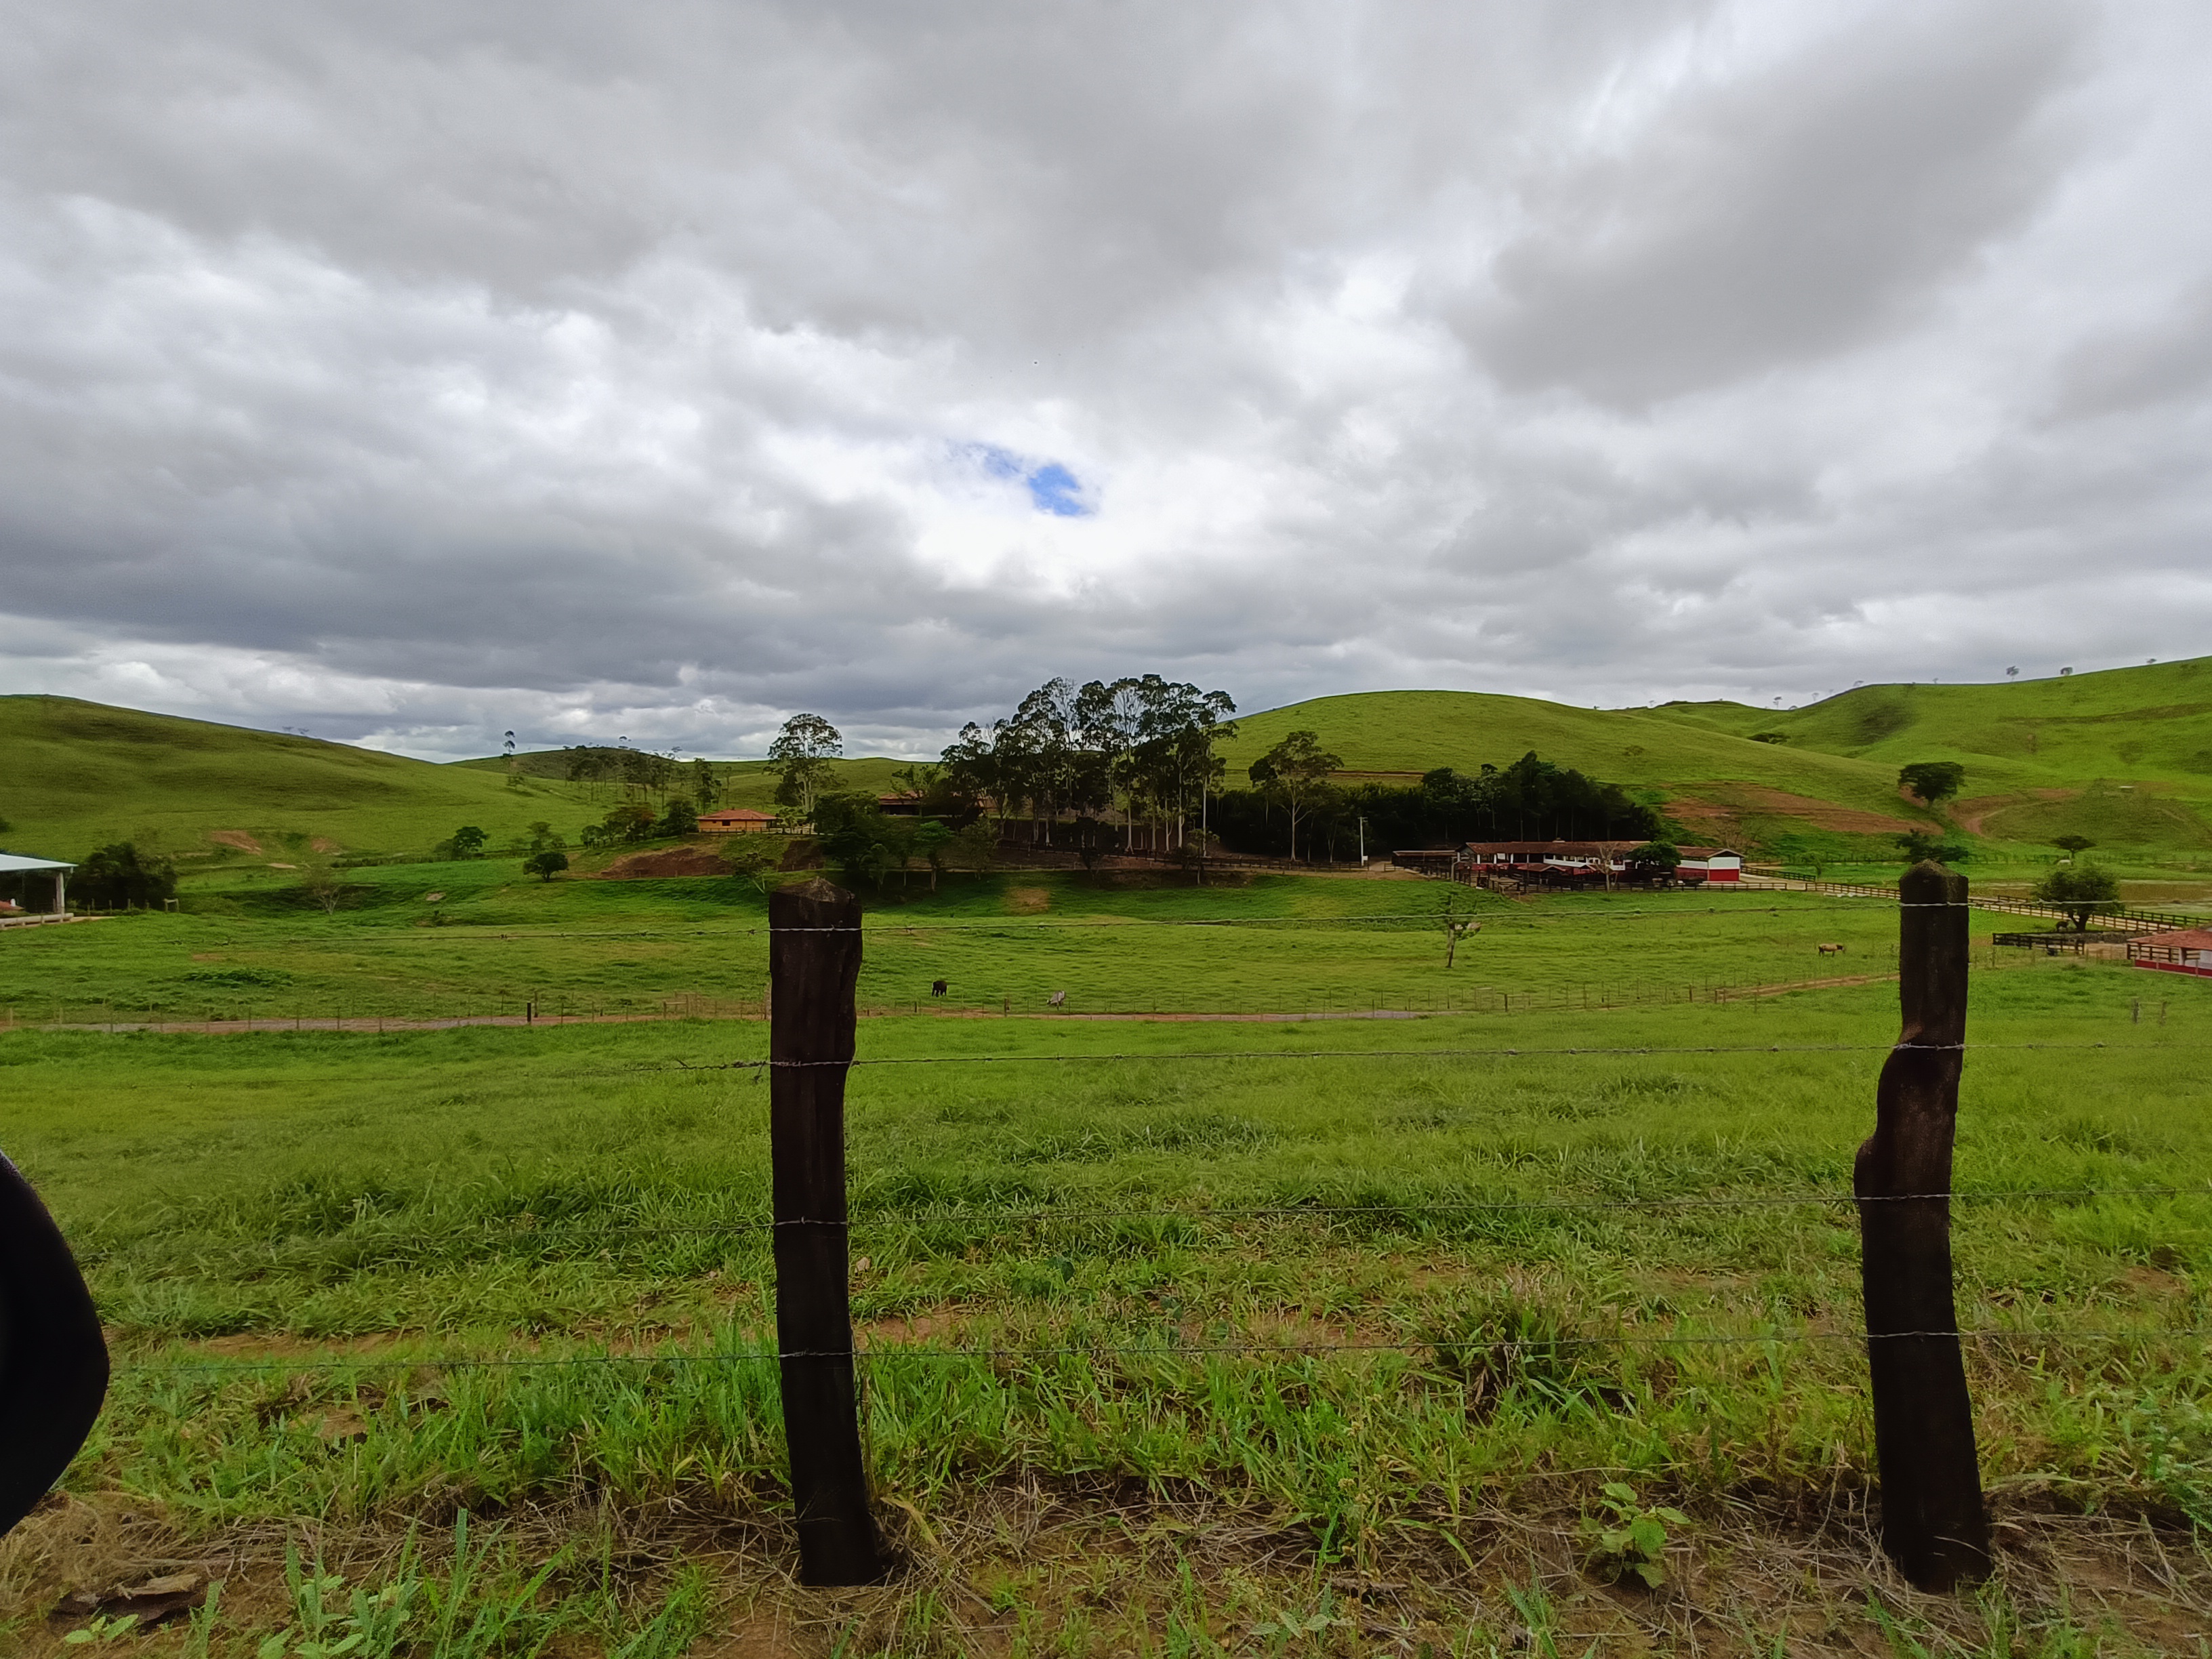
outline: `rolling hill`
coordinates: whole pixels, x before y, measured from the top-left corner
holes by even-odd
[[[1672,703],[1650,709],[1583,709],[1528,698],[1456,691],[1387,691],[1324,697],[1246,715],[1224,751],[1232,784],[1261,752],[1293,729],[1314,729],[1353,774],[1408,782],[1434,767],[1506,763],[1528,750],[1646,794],[1698,838],[1769,849],[1819,846],[1828,857],[1888,857],[1892,835],[1939,820],[1896,789],[1898,767],[1911,761],[1958,760],[1968,771],[1965,795],[1943,815],[1953,828],[1983,838],[1994,854],[2034,854],[2057,834],[2086,834],[2107,849],[2175,861],[2212,854],[2212,658],[1993,685],[1867,685],[1795,711],[1768,711],[1729,702]],[[611,787],[568,784],[559,750],[521,756],[518,784],[498,757],[439,765],[323,741],[33,695],[0,697],[0,815],[11,822],[0,846],[70,859],[125,837],[175,854],[276,853],[319,842],[350,854],[422,852],[464,823],[480,825],[500,844],[543,818],[572,838],[616,797]],[[723,763],[731,804],[768,807],[775,782],[763,761]],[[888,791],[900,761],[864,757],[840,763],[844,787]]]
[[[532,781],[511,789],[503,778],[311,738],[135,711],[54,696],[0,696],[0,816],[9,823],[0,846],[35,855],[76,859],[102,844],[126,838],[173,854],[283,852],[322,842],[325,849],[356,854],[426,849],[463,823],[477,823],[499,843],[541,818],[569,835],[603,812],[564,787]]]
[[[1768,711],[1732,702],[1672,703],[1649,709],[1588,710],[1524,698],[1450,691],[1377,692],[1316,699],[1247,716],[1224,752],[1235,781],[1256,755],[1291,730],[1311,729],[1354,770],[1414,774],[1436,767],[1504,763],[1528,750],[1633,788],[1661,792],[1690,833],[1765,846],[1815,833],[1832,839],[1835,854],[1874,850],[1896,832],[1936,818],[1896,789],[1897,769],[1912,761],[1956,760],[1967,769],[1966,791],[1945,815],[1956,829],[2025,852],[2067,832],[2087,835],[2105,848],[2190,856],[2212,847],[2212,658],[2049,679],[1985,685],[1868,685],[1795,711]]]

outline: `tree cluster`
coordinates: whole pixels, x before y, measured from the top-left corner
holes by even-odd
[[[929,891],[936,892],[940,877],[949,870],[986,871],[992,866],[996,836],[988,824],[978,819],[957,830],[942,817],[884,814],[873,795],[841,793],[823,797],[813,806],[814,831],[826,857],[853,883],[863,881],[879,891],[890,874],[897,873],[902,882],[917,858],[929,869]]]
[[[673,755],[620,746],[572,745],[562,750],[568,781],[618,784],[632,799],[665,799],[687,783],[696,794],[702,771],[712,779],[712,769],[702,761],[694,763],[689,779]]]
[[[698,832],[698,813],[690,800],[679,795],[670,798],[658,817],[647,805],[629,800],[611,809],[599,824],[587,826],[580,833],[583,846],[588,849],[690,836]]]
[[[1565,840],[1657,843],[1669,840],[1669,828],[1659,811],[1613,785],[1540,758],[1534,750],[1504,768],[1485,764],[1472,775],[1449,768],[1433,769],[1417,786],[1365,785],[1347,788],[1328,781],[1337,757],[1320,750],[1312,733],[1294,733],[1251,769],[1255,788],[1225,792],[1213,803],[1212,825],[1227,847],[1276,856],[1292,853],[1293,823],[1303,855],[1333,860],[1350,856],[1359,842],[1363,820],[1366,846],[1384,851],[1468,842]]]
[[[1150,674],[1076,685],[1059,677],[1025,696],[1010,716],[983,726],[971,721],[945,751],[934,777],[948,804],[963,804],[971,814],[989,804],[1000,822],[1025,816],[1033,838],[1049,838],[1052,822],[1070,815],[1077,821],[1082,848],[1093,850],[1113,833],[1103,819],[1120,805],[1124,830],[1140,818],[1158,826],[1162,840],[1187,845],[1192,821],[1225,769],[1212,750],[1216,741],[1235,735],[1235,703],[1227,694]]]
[[[157,908],[176,894],[177,877],[173,865],[163,858],[142,853],[132,842],[105,845],[85,859],[69,878],[71,891],[94,906],[105,908]]]

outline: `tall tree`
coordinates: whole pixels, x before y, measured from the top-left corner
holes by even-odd
[[[1296,859],[1298,820],[1303,810],[1327,784],[1330,775],[1342,767],[1341,757],[1321,748],[1316,732],[1310,730],[1292,731],[1247,769],[1252,781],[1287,807],[1291,818],[1291,855]]]
[[[722,786],[721,779],[708,761],[702,757],[695,757],[690,767],[690,782],[696,810],[702,812],[711,811],[719,801]]]
[[[1224,767],[1213,752],[1214,742],[1235,735],[1237,727],[1225,718],[1237,711],[1234,702],[1224,691],[1202,691],[1194,684],[1168,682],[1156,674],[1122,683],[1133,696],[1136,712],[1133,738],[1120,767],[1125,785],[1164,819],[1172,816],[1179,833],[1220,775]]]
[[[2078,931],[2086,932],[2092,916],[2117,909],[2121,895],[2116,879],[2107,872],[2094,865],[2077,865],[2051,869],[2033,888],[2033,897],[2057,907]]]
[[[823,716],[803,712],[787,719],[769,750],[769,760],[782,778],[775,798],[778,803],[811,812],[819,797],[836,782],[836,773],[829,762],[842,755],[842,734]]]

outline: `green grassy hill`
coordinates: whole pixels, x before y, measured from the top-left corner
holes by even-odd
[[[35,855],[78,859],[98,846],[126,838],[173,854],[250,855],[257,849],[278,856],[321,841],[327,849],[357,854],[426,849],[462,824],[474,823],[500,843],[540,818],[570,835],[604,811],[567,787],[532,780],[511,788],[504,778],[315,739],[119,708],[61,696],[0,696],[0,816],[9,823],[0,846]]]
[[[2003,842],[2041,844],[2057,834],[2086,834],[2107,848],[2212,849],[2212,658],[2057,678],[1985,684],[1868,685],[1795,711],[1771,713],[1724,703],[1671,705],[1656,712],[1694,728],[1741,734],[1756,731],[1781,737],[1781,747],[1875,763],[1889,771],[1914,760],[1954,760],[1967,768],[1967,789],[1952,815],[1961,828]]]
[[[1957,760],[1967,769],[1967,788],[1947,815],[1954,827],[2023,854],[2067,832],[2087,835],[2106,848],[2183,860],[2212,851],[2212,658],[2036,681],[1978,685],[1864,686],[1797,711],[1769,711],[1729,702],[1675,703],[1652,709],[1588,710],[1524,698],[1450,691],[1377,692],[1317,699],[1247,716],[1225,753],[1235,781],[1253,758],[1292,729],[1310,728],[1355,771],[1416,774],[1435,767],[1505,763],[1528,750],[1633,788],[1659,792],[1691,834],[1771,847],[1790,839],[1826,839],[1832,854],[1874,854],[1897,830],[1932,822],[1935,816],[1897,792],[1897,769],[1911,761]]]
[[[2110,854],[2168,866],[2212,857],[2212,658],[2055,678],[1989,685],[1869,685],[1796,711],[1766,711],[1729,702],[1675,703],[1652,709],[1583,709],[1527,698],[1450,691],[1389,691],[1326,697],[1248,715],[1224,750],[1233,782],[1263,750],[1293,729],[1313,728],[1352,771],[1410,779],[1434,767],[1505,763],[1530,750],[1662,801],[1693,838],[1769,850],[1815,848],[1829,860],[1887,859],[1896,831],[1935,823],[1936,816],[1898,793],[1896,770],[1909,761],[1958,760],[1967,769],[1966,793],[1945,815],[1953,829],[1982,838],[1985,857],[2037,858],[2053,835],[2083,833]],[[519,784],[499,757],[438,765],[321,741],[43,696],[0,697],[0,816],[11,822],[0,846],[64,858],[126,837],[175,854],[276,854],[320,842],[349,854],[422,852],[468,822],[502,843],[539,818],[573,837],[618,797],[612,785],[568,784],[559,750],[520,756]],[[730,804],[769,808],[775,782],[763,761],[720,763]],[[886,792],[902,762],[873,756],[840,763],[842,787]]]
[[[725,786],[723,805],[774,811],[774,796],[779,780],[765,760],[715,761],[710,763]],[[909,764],[908,761],[883,757],[860,757],[836,761],[837,788],[885,793],[898,788],[893,774]],[[565,750],[528,751],[514,757],[516,769],[528,777],[545,781],[565,781],[568,773]],[[452,769],[505,775],[510,764],[507,759],[493,756],[447,763]],[[613,799],[604,787],[599,793]]]
[[[1880,839],[1932,823],[1931,814],[1897,794],[1894,766],[1782,744],[1765,744],[1650,710],[1586,710],[1525,698],[1448,690],[1358,694],[1318,699],[1243,718],[1238,738],[1224,749],[1232,781],[1241,782],[1249,762],[1293,729],[1310,728],[1353,770],[1413,775],[1442,765],[1471,772],[1483,763],[1506,764],[1528,750],[1663,801],[1695,839],[1765,844],[1790,833],[1813,832],[1840,839],[1835,852],[1875,854]]]

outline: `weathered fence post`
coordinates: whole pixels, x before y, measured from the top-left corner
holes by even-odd
[[[849,1300],[844,1119],[845,1079],[855,1047],[855,986],[861,957],[860,907],[853,896],[818,878],[770,895],[770,1074],[775,1265],[782,1400],[804,1583],[818,1586],[856,1585],[882,1579],[889,1565],[870,1508],[860,1441]]]
[[[1857,1151],[1854,1183],[1862,1226],[1863,1289],[1880,1482],[1881,1530],[1884,1550],[1913,1583],[1930,1591],[1986,1577],[1990,1565],[1970,1401],[1957,1329],[1950,1247],[1948,1199],[1967,1000],[1968,916],[1966,879],[1929,861],[1910,869],[1899,883],[1901,1036],[1880,1075],[1875,1133]]]

